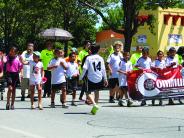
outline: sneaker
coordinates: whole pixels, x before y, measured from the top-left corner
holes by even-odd
[[[155,100],[152,100],[152,106],[156,105],[155,104]]]
[[[14,105],[11,105],[11,110],[14,110]]]
[[[134,103],[132,101],[128,100],[127,101],[127,107],[129,107]]]
[[[119,100],[118,105],[120,106],[124,106],[123,103],[125,103],[121,100]]]
[[[55,108],[55,103],[53,102],[51,102],[51,108]]]
[[[22,96],[21,99],[21,101],[25,101],[25,96]]]
[[[146,105],[146,101],[144,99],[141,103],[141,106],[145,106]]]
[[[69,108],[68,104],[67,106],[66,103],[64,103],[63,105],[62,103],[62,108]]]
[[[46,98],[46,93],[44,93],[42,98]]]
[[[43,110],[43,109],[42,105],[38,105],[39,110]]]
[[[27,98],[30,98],[30,94],[28,94]]]
[[[109,99],[109,103],[115,103],[115,100],[113,99]]]
[[[76,105],[74,101],[72,101],[71,105],[73,106],[77,106],[77,103]]]
[[[31,105],[31,109],[35,109],[35,106],[33,105]]]
[[[95,115],[96,115],[96,114],[99,109],[100,108],[96,105],[94,105],[91,111],[92,114]]]
[[[178,99],[179,103],[182,104],[184,103],[180,100],[182,99]]]
[[[8,104],[6,104],[6,110],[9,110],[10,109],[10,105]]]
[[[168,105],[174,105],[174,103],[172,99],[170,97],[169,100]]]
[[[159,106],[162,106],[163,103],[162,100],[159,100]]]

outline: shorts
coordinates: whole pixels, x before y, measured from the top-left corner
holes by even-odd
[[[21,90],[24,91],[27,89],[29,89],[29,83],[30,85],[29,80],[29,78],[23,78],[21,81]]]
[[[101,82],[97,83],[92,82],[89,80],[87,80],[87,88],[86,93],[89,94],[92,92],[98,91],[104,89],[104,81],[102,80]]]
[[[117,86],[119,86],[119,82],[118,78],[110,78],[109,81],[109,88],[113,89]]]
[[[62,82],[64,83],[56,84],[52,84],[51,86],[52,90],[57,90],[55,91],[60,90],[63,88],[66,88],[66,82]]]
[[[121,91],[123,89],[124,90],[128,90],[128,86],[120,86]]]
[[[67,79],[67,90],[70,91],[76,91],[78,87],[77,85],[78,81],[78,78],[74,78],[72,79]]]
[[[35,81],[29,80],[29,85],[35,85],[42,84],[42,83],[41,79],[40,81]]]
[[[7,77],[6,78],[8,87],[10,85],[14,87],[16,87],[16,85],[19,79],[19,73],[17,72],[7,72]]]

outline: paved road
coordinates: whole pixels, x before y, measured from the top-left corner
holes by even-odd
[[[184,138],[184,105],[164,106],[154,106],[138,107],[139,103],[135,102],[134,107],[126,108],[128,107],[118,107],[117,104],[110,104],[107,102],[108,96],[108,92],[106,91],[101,92],[100,109],[97,115],[94,116],[89,114],[91,106],[86,105],[82,102],[78,102],[78,107],[71,107],[71,105],[69,109],[62,109],[59,100],[59,94],[56,101],[57,106],[54,110],[50,108],[50,99],[47,98],[43,99],[44,111],[39,111],[38,109],[34,110],[30,110],[30,103],[28,98],[25,102],[20,102],[20,90],[17,90],[17,96],[14,111],[10,110],[8,111],[4,110],[6,101],[0,101],[0,138],[157,138]],[[68,96],[69,101],[72,96]]]

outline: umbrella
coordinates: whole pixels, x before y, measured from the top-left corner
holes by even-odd
[[[47,39],[60,40],[69,40],[73,38],[72,34],[65,30],[58,28],[49,28],[51,29],[47,29],[41,32],[40,35],[45,38]]]

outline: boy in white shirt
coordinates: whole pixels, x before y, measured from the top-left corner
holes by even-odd
[[[107,60],[108,68],[110,72],[109,83],[110,92],[108,93],[110,93],[109,96],[110,94],[109,101],[111,103],[115,103],[114,98],[115,94],[119,89],[118,73],[119,68],[119,64],[121,60],[122,56],[123,58],[121,51],[120,53],[122,46],[123,48],[123,44],[121,42],[117,41],[118,42],[115,42],[113,46],[114,52],[115,53],[113,53],[109,56]]]
[[[91,112],[94,116],[99,108],[97,104],[98,103],[99,95],[99,91],[101,88],[102,90],[105,85],[105,88],[108,84],[107,79],[105,66],[103,58],[97,54],[100,48],[100,46],[98,45],[92,45],[90,48],[91,55],[90,55],[87,57],[83,66],[83,72],[81,76],[82,80],[86,74],[88,80],[87,83],[87,91],[86,93],[88,97],[91,101],[93,105],[93,107],[91,111]],[[95,92],[95,99],[93,96],[91,92]]]
[[[172,46],[169,50],[168,55],[165,62],[166,62],[166,67],[169,68],[177,68],[178,64],[179,66],[178,62],[178,58],[176,56],[176,49],[173,47]],[[174,105],[173,99],[171,98],[169,98],[169,103],[167,104],[171,105]],[[179,103],[183,104],[182,103],[182,102],[179,98]]]
[[[147,69],[151,69],[151,62],[152,64],[151,58],[147,57],[149,56],[149,49],[146,47],[145,46],[142,50],[142,57],[139,58],[135,66],[137,68],[142,70]],[[144,100],[142,100],[141,105],[142,106],[146,105],[146,101]]]
[[[166,68],[166,64],[164,58],[163,60],[164,55],[163,51],[160,51],[160,49],[157,53],[157,57],[155,61],[152,63],[151,68],[159,70],[161,70],[165,68]],[[162,99],[159,99],[159,104],[161,107],[162,103]],[[156,104],[155,103],[155,100],[152,100],[152,105]]]
[[[68,106],[66,104],[66,84],[65,71],[67,68],[67,64],[65,60],[61,57],[60,58],[62,50],[58,48],[54,50],[54,57],[50,62],[47,69],[50,70],[51,70],[51,84],[52,88],[51,97],[51,107],[54,108],[55,108],[55,94],[57,90],[61,90],[62,92],[62,94],[60,98],[61,98],[62,106],[64,108],[68,108]]]
[[[33,53],[33,61],[29,61],[30,69],[30,81],[29,79],[30,84],[31,98],[31,109],[35,109],[34,103],[34,99],[35,87],[37,88],[38,92],[38,108],[41,110],[43,110],[42,103],[42,78],[44,77],[44,73],[43,64],[44,63],[40,62],[40,53],[37,51]]]
[[[79,68],[77,63],[75,62],[76,58],[76,54],[77,53],[73,52],[71,54],[70,52],[69,58],[69,62],[67,62],[68,66],[68,68],[66,72],[67,76],[67,90],[72,91],[72,101],[71,105],[73,106],[77,106],[75,103],[76,95],[76,91],[78,86],[77,86],[79,74]]]
[[[123,58],[120,63],[120,67],[118,71],[119,73],[119,79],[120,91],[121,89],[120,94],[120,98],[118,104],[119,106],[123,106],[123,99],[122,101],[124,94],[127,104],[128,108],[132,103],[129,98],[128,91],[127,77],[128,73],[132,71],[133,70],[132,63],[129,61],[130,57],[130,53],[128,52],[124,52],[123,54]]]

